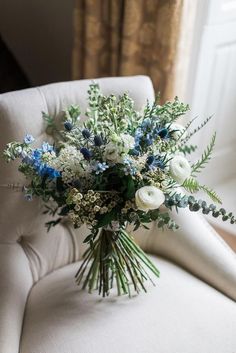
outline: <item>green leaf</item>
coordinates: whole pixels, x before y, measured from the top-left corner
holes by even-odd
[[[186,146],[181,146],[177,149],[185,155],[190,154],[193,152],[195,152],[198,147],[199,146],[193,145],[184,145]]]
[[[126,185],[126,190],[124,194],[124,195],[126,199],[130,199],[134,197],[135,193],[135,187],[134,182],[131,176],[127,176],[129,177],[124,178],[124,181]]]
[[[199,131],[210,121],[213,116],[214,115],[210,116],[201,123],[200,125],[187,135],[187,137],[181,142],[181,146],[182,146],[194,135]],[[189,124],[185,127],[187,128],[191,125]],[[190,123],[195,120],[194,118]]]
[[[195,174],[201,171],[206,165],[209,161],[210,161],[212,152],[215,144],[216,137],[216,133],[214,133],[211,140],[210,144],[208,145],[206,149],[203,153],[200,160],[195,163],[192,167],[192,175],[195,176]]]
[[[96,227],[98,228],[103,227],[111,223],[111,221],[115,220],[116,218],[116,216],[118,212],[118,208],[116,207],[114,208],[109,212],[104,215],[102,215],[100,219],[99,219],[97,224]]]
[[[188,191],[191,193],[194,193],[200,190],[200,185],[197,180],[193,179],[194,178],[190,178],[185,180],[182,186]]]
[[[91,233],[84,239],[83,243],[90,243],[88,242],[93,241],[95,236],[94,233]]]
[[[212,201],[222,204],[222,202],[220,198],[215,191],[204,185],[200,187],[202,188],[201,189],[210,197]]]
[[[215,191],[209,188],[208,186],[204,185],[200,185],[197,180],[193,179],[194,178],[190,178],[184,181],[186,182],[183,183],[183,187],[188,191],[192,193],[195,193],[201,190],[202,190],[215,202],[217,202],[221,204],[222,202],[220,198]]]

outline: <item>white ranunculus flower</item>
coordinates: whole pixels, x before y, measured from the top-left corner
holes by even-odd
[[[105,160],[109,162],[113,162],[115,163],[120,161],[121,160],[120,151],[118,147],[115,143],[111,142],[109,142],[106,146],[104,151],[104,155],[103,155]]]
[[[139,210],[146,211],[156,209],[158,208],[164,203],[165,199],[164,193],[159,189],[157,187],[151,186],[144,186],[136,191],[135,196],[135,201],[137,206]]]
[[[186,179],[190,177],[191,173],[191,167],[189,163],[185,157],[178,155],[176,155],[170,162],[170,172],[173,179],[181,185],[183,184]]]
[[[184,139],[187,135],[187,133],[185,127],[180,124],[176,123],[172,123],[169,128],[169,130],[173,139],[176,140],[180,139],[178,138]]]

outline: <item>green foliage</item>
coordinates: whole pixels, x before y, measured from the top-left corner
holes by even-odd
[[[185,155],[190,154],[196,151],[198,147],[199,146],[193,145],[186,145],[178,147],[179,152],[183,153]]]
[[[136,189],[135,186],[134,181],[132,177],[132,176],[128,175],[130,176],[125,176],[123,180],[125,184],[126,189],[124,193],[124,197],[127,199],[132,199],[134,197]]]
[[[181,145],[181,146],[185,145],[187,141],[189,141],[190,138],[198,132],[211,120],[213,116],[210,116],[206,119],[198,126],[191,132],[188,134],[186,138],[182,140]],[[188,128],[196,118],[192,119],[189,123],[187,127]]]
[[[47,232],[49,232],[52,227],[54,227],[61,222],[62,218],[58,218],[55,220],[50,221],[46,223],[45,222],[46,229],[47,227]]]
[[[110,224],[111,224],[112,221],[116,220],[119,210],[115,207],[109,212],[105,214],[100,216],[98,222],[96,226],[96,228],[99,228],[104,227]]]
[[[149,272],[159,278],[159,271],[148,258],[142,250],[126,232],[122,227],[117,233],[102,229],[98,237],[87,250],[84,255],[84,259],[76,275],[76,281],[78,285],[82,284],[83,289],[87,288],[90,294],[95,288],[104,297],[108,296],[113,285],[113,281],[116,281],[118,295],[127,294],[131,297],[131,287],[138,293],[142,290],[146,292],[144,282],[149,279],[153,282],[150,277]],[[91,265],[88,272],[86,271],[88,263],[91,261]],[[90,237],[94,240],[93,236]]]
[[[66,110],[65,111],[65,119],[69,121],[74,125],[78,124],[77,123],[80,119],[80,112],[81,114],[80,107],[77,105],[70,105],[68,109]]]
[[[222,203],[221,200],[214,190],[211,189],[205,185],[200,185],[197,180],[193,178],[188,178],[190,179],[186,179],[183,185],[184,188],[191,193],[195,193],[201,190],[203,190],[213,201],[218,203]]]
[[[157,105],[155,109],[155,113],[160,117],[160,120],[161,124],[169,124],[175,122],[178,118],[186,113],[189,109],[189,105],[183,103],[179,101],[178,97],[175,97],[174,101],[172,102],[167,102],[161,106]]]
[[[214,190],[205,185],[202,185],[201,188],[212,200],[212,201],[217,203],[222,204],[222,202],[220,198]]]
[[[193,165],[192,168],[192,175],[194,176],[202,170],[210,160],[211,158],[211,154],[212,154],[215,143],[216,137],[216,133],[214,133],[211,140],[210,144],[208,145],[206,149],[203,153],[200,160]]]

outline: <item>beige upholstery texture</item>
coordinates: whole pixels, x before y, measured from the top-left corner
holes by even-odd
[[[117,298],[114,293],[109,299],[102,299],[95,294],[89,295],[78,288],[74,282],[74,275],[77,271],[83,250],[83,240],[88,231],[85,226],[75,231],[70,224],[65,223],[56,227],[47,234],[44,224],[47,219],[42,214],[43,206],[38,199],[31,202],[25,201],[21,192],[1,187],[0,194],[0,353],[130,353],[236,353],[236,258],[234,253],[202,217],[185,209],[178,214],[172,213],[181,228],[176,232],[158,230],[155,224],[150,224],[150,230],[139,230],[134,235],[141,246],[150,253],[161,271],[161,276],[154,287],[150,284],[148,293],[130,298]],[[13,140],[21,140],[26,133],[30,133],[40,142],[51,138],[46,133],[41,114],[42,110],[54,116],[60,121],[60,112],[69,104],[78,103],[84,112],[87,103],[86,98],[90,80],[54,84],[0,95],[0,152],[4,149],[5,144]],[[152,100],[154,96],[152,84],[149,78],[144,76],[97,79],[104,94],[112,93],[119,94],[127,90],[134,100],[137,109],[141,110],[147,99]],[[17,170],[17,163],[6,164],[0,156],[0,185],[11,183],[24,183],[24,178]]]

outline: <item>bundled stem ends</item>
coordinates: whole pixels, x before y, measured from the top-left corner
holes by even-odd
[[[117,293],[119,296],[125,294],[131,295],[133,290],[138,293],[142,290],[146,292],[144,282],[149,279],[154,285],[154,283],[149,274],[150,272],[159,278],[159,271],[142,250],[134,241],[128,233],[122,228],[116,232],[102,228],[97,238],[84,254],[84,259],[76,275],[76,281],[78,285],[82,284],[82,288],[84,289],[88,288],[89,294],[94,290],[98,290],[99,294],[104,297],[109,295],[114,283],[116,283]]]

